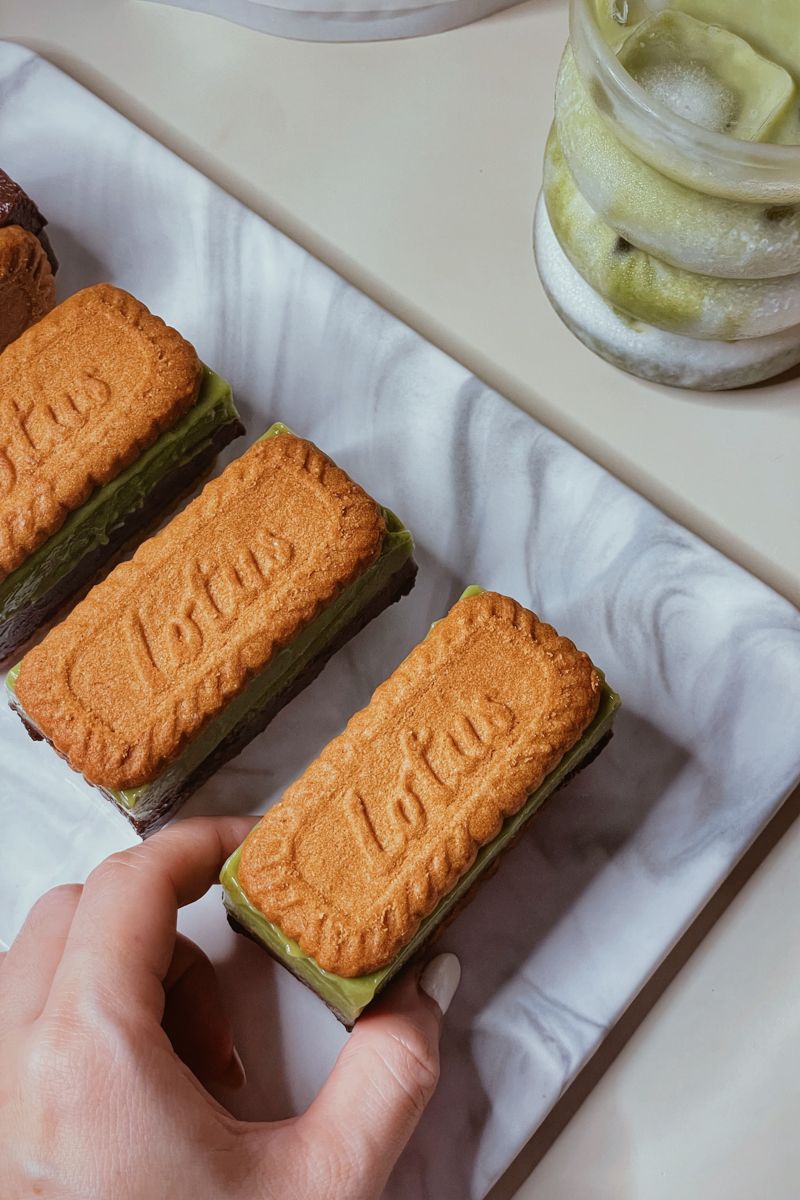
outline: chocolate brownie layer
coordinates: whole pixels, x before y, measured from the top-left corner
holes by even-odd
[[[413,967],[426,957],[440,936],[446,929],[470,903],[480,889],[495,873],[511,849],[517,845],[530,825],[528,821],[508,843],[453,908],[430,932],[398,974]],[[277,957],[259,939],[236,920],[231,914],[227,912],[227,920],[233,930],[253,941],[282,967],[288,970],[307,988],[318,995],[314,988],[298,974],[293,971],[290,963]],[[609,732],[595,745],[575,769],[567,775],[550,795],[554,795],[594,761],[608,744],[613,736],[613,730]],[[348,1022],[343,1015],[333,1004],[323,1001],[340,1023],[349,1031],[354,1027],[354,1022]],[[396,976],[390,976],[387,980],[385,986],[389,985]]]
[[[68,599],[93,582],[100,571],[119,550],[128,543],[134,542],[173,505],[179,501],[211,466],[218,453],[231,441],[244,433],[244,427],[237,419],[218,427],[214,432],[208,445],[193,458],[164,476],[139,509],[129,513],[107,542],[82,557],[70,571],[41,599],[24,609],[0,626],[0,664],[19,649]]]

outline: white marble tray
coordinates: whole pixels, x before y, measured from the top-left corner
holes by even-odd
[[[418,537],[420,572],[416,591],[360,635],[245,753],[198,794],[189,812],[259,811],[269,804],[469,582],[478,581],[520,597],[590,652],[625,699],[615,739],[602,758],[542,813],[499,873],[445,936],[464,963],[464,982],[446,1022],[441,1089],[388,1189],[392,1200],[466,1200],[482,1197],[800,776],[800,614],[790,605],[665,517],[586,458],[517,410],[295,245],[59,72],[22,48],[0,44],[0,142],[3,166],[29,189],[51,220],[52,239],[62,259],[61,294],[102,278],[123,284],[188,334],[206,360],[233,380],[251,438],[277,417],[313,438],[410,524]],[[0,939],[11,940],[35,896],[58,881],[81,879],[103,854],[132,840],[126,826],[0,705]],[[253,1117],[282,1116],[307,1104],[346,1036],[319,1002],[253,946],[229,933],[217,894],[185,913],[183,927],[203,944],[218,965],[251,1081],[237,1110]]]

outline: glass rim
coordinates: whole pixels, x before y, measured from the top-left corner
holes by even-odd
[[[617,97],[628,108],[645,117],[657,127],[664,137],[676,142],[684,153],[701,156],[707,160],[743,163],[772,180],[784,169],[787,181],[800,184],[800,145],[752,142],[700,127],[674,112],[662,102],[652,97],[626,70],[604,38],[597,20],[595,0],[570,0],[570,22],[573,43],[585,42],[591,55],[606,76],[610,77]],[[625,124],[625,111],[614,115]]]

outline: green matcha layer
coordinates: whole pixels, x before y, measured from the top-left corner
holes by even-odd
[[[27,628],[26,613],[39,613],[39,623],[46,616],[51,596],[59,602],[83,583],[117,545],[160,512],[174,495],[158,495],[162,485],[189,486],[195,477],[213,458],[218,449],[243,432],[228,383],[206,367],[198,399],[189,412],[112,481],[96,490],[82,506],[70,514],[62,527],[0,584],[0,660],[12,651],[34,628]],[[152,512],[154,496],[159,500],[157,511]],[[74,585],[64,590],[74,576]]]
[[[123,790],[98,789],[117,805],[141,834],[151,833],[165,821],[211,771],[204,771],[204,764],[216,762],[214,769],[233,754],[220,751],[234,743],[236,753],[263,725],[258,716],[268,710],[276,713],[281,696],[289,697],[297,683],[346,639],[349,631],[355,632],[363,615],[375,615],[377,601],[392,591],[394,581],[413,579],[413,537],[398,518],[387,509],[382,509],[387,529],[378,558],[259,672],[150,784]],[[6,684],[11,704],[35,734],[39,731],[16,699],[15,686],[20,667],[16,665],[8,674]],[[266,438],[292,432],[278,422],[262,435]],[[244,740],[237,737],[240,731],[253,730]],[[399,598],[399,590],[385,601]]]
[[[508,818],[497,836],[480,850],[473,864],[421,925],[413,939],[384,968],[363,977],[345,978],[324,970],[276,925],[268,920],[249,900],[239,883],[238,875],[241,847],[228,859],[220,875],[226,908],[231,918],[322,999],[349,1028],[395,974],[407,963],[455,908],[492,862],[512,841],[545,800],[596,749],[611,730],[615,714],[620,704],[619,697],[603,682],[600,705],[594,719],[578,741],[514,816]],[[470,588],[464,595],[472,595],[477,589]]]

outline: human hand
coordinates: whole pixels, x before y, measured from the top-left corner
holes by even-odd
[[[286,1200],[375,1200],[436,1087],[441,1020],[458,983],[458,962],[452,955],[439,956],[420,976],[409,971],[358,1024],[317,1098],[302,1116],[276,1123],[241,1123],[210,1095],[202,1083],[242,1084],[244,1078],[211,963],[194,944],[176,933],[177,908],[198,899],[217,879],[220,867],[252,827],[250,820],[222,818],[185,821],[101,863],[84,884],[52,889],[37,903],[8,953],[0,958],[0,1195],[5,1200]]]

